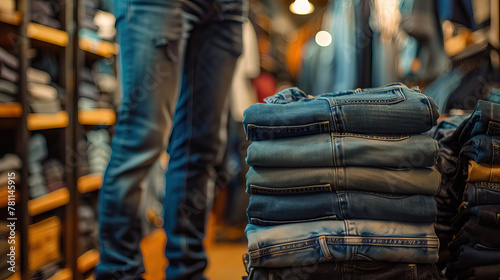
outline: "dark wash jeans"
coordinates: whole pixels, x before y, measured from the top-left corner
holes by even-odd
[[[433,127],[439,117],[436,105],[433,100],[422,94],[415,88],[411,89],[402,84],[392,84],[382,87],[345,91],[326,94],[313,98],[308,98],[305,93],[296,88],[287,89],[275,95],[265,99],[267,104],[257,103],[245,110],[243,123],[248,140],[256,141],[332,132],[346,132],[370,134],[413,134],[425,132]]]
[[[310,194],[273,196],[269,195],[251,195],[247,211],[249,223],[263,225],[274,225],[319,220],[333,220],[356,219],[381,220],[420,223],[435,223],[437,213],[436,202],[432,196],[420,195],[397,195],[393,194],[350,191],[337,191],[333,192]]]
[[[464,156],[475,161],[475,162],[479,163],[500,164],[500,136],[496,136],[488,135],[481,134],[473,137],[462,146],[460,153]]]
[[[443,275],[434,264],[415,264],[384,262],[355,261],[351,262],[328,262],[305,266],[301,266],[280,268],[250,268],[248,280],[259,280],[263,279],[272,280],[329,280],[333,279],[344,280],[388,280],[392,279],[403,280],[436,280],[445,279]]]
[[[461,210],[457,216],[452,220],[452,223],[455,228],[461,228],[466,221],[471,220],[475,220],[479,225],[488,226],[500,226],[500,205],[480,205],[466,208]]]
[[[465,191],[463,206],[470,207],[478,205],[496,205],[500,204],[500,183],[484,182],[469,182]]]
[[[500,250],[500,227],[486,226],[479,225],[476,220],[471,219],[464,224],[459,230],[454,239],[448,246],[448,249],[452,252],[457,251],[462,245],[475,246],[492,249]]]
[[[221,136],[221,117],[226,110],[228,94],[235,65],[242,48],[242,24],[247,3],[243,0],[197,0],[185,1],[163,0],[115,0],[117,39],[120,45],[119,62],[120,83],[123,91],[123,97],[113,140],[111,158],[104,176],[102,189],[100,193],[99,222],[100,262],[96,270],[96,279],[138,279],[144,270],[139,245],[142,236],[140,220],[138,216],[141,196],[141,183],[169,141],[168,148],[170,159],[165,181],[166,189],[164,204],[164,228],[168,237],[165,254],[169,262],[166,272],[168,279],[205,279],[202,274],[207,262],[202,242],[204,236],[207,211],[211,204],[215,173],[214,166],[219,159],[219,153],[225,141]]]

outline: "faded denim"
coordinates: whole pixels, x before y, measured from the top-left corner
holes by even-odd
[[[441,174],[434,168],[399,169],[366,167],[339,167],[335,168],[331,167],[309,168],[275,168],[251,167],[246,175],[247,183],[247,193],[252,194],[270,194],[274,195],[299,194],[319,192],[326,192],[338,190],[355,190],[385,193],[416,194],[435,195],[439,189]]]
[[[415,88],[409,88],[402,84],[391,84],[384,87],[352,90],[326,94],[313,98],[308,98],[305,93],[296,88],[287,89],[275,95],[265,99],[267,104],[254,104],[245,111],[243,123],[248,140],[257,141],[322,133],[341,132],[347,132],[369,134],[413,134],[425,132],[433,127],[439,117],[437,107],[433,100],[422,94]]]
[[[418,223],[435,223],[437,213],[436,202],[432,196],[418,195],[403,195],[350,191],[334,191],[336,192],[293,195],[282,195],[278,196],[262,195],[254,195],[250,197],[247,213],[249,223],[261,225],[275,225],[289,223],[297,223],[309,221],[328,220],[361,219],[394,221]]]
[[[278,139],[267,141],[255,141],[248,147],[246,160],[248,165],[268,167],[300,167],[353,166],[392,167],[398,168],[409,167],[430,167],[436,164],[438,152],[438,146],[437,141],[425,135],[376,135],[368,135],[348,133],[322,133],[322,134],[298,137]]]
[[[294,223],[275,226],[260,226],[251,224],[247,225],[245,232],[248,240],[249,262],[249,267],[276,267],[301,266],[330,261],[340,262],[345,261],[379,261],[398,262],[427,263],[431,264],[437,262],[439,243],[432,224],[415,224],[395,222],[364,220],[342,220],[340,221],[318,221],[298,224]]]

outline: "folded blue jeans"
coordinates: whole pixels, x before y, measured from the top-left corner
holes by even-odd
[[[453,218],[452,223],[455,228],[460,228],[463,224],[469,220],[474,220],[478,222],[478,224],[486,226],[500,226],[500,205],[481,205],[469,207],[461,210],[457,216]]]
[[[500,204],[500,183],[484,182],[468,182],[467,185],[464,196],[464,203],[463,201],[464,206],[469,207],[480,205],[496,205]]]
[[[297,223],[309,221],[356,219],[379,220],[395,221],[417,223],[435,223],[437,213],[436,202],[433,196],[425,195],[400,195],[351,191],[334,191],[336,192],[293,195],[282,195],[278,196],[262,195],[251,195],[247,212],[249,223],[261,225],[276,225],[288,223]]]
[[[271,194],[276,195],[297,194],[321,192],[326,192],[343,189],[385,193],[416,194],[435,195],[439,189],[441,176],[439,172],[433,168],[413,168],[399,169],[349,166],[347,167],[290,168],[250,167],[246,176],[247,182],[246,191],[250,194]]]
[[[248,165],[268,167],[306,167],[351,166],[393,167],[397,168],[412,167],[430,167],[435,165],[438,153],[438,146],[437,141],[425,135],[401,135],[397,136],[381,135],[368,135],[348,133],[324,133],[315,135],[278,139],[267,141],[255,141],[248,147],[246,160]]]
[[[407,280],[423,279],[430,280],[437,280],[446,279],[434,264],[415,264],[387,262],[353,261],[351,262],[327,262],[305,266],[301,266],[278,268],[267,268],[263,267],[255,268],[250,268],[250,272],[248,280],[287,280],[291,279],[302,280],[329,280],[333,279],[352,280],[386,280],[390,279]]]
[[[380,88],[359,89],[326,94],[311,99],[303,92],[296,88],[290,88],[265,99],[266,104],[259,103],[251,106],[245,111],[243,123],[248,140],[257,141],[322,133],[339,132],[347,132],[373,134],[413,134],[425,132],[435,126],[439,115],[437,107],[433,100],[422,94],[415,88],[411,89],[402,84],[390,84]]]
[[[340,262],[345,261],[379,261],[417,263],[435,263],[438,259],[439,242],[432,224],[416,224],[396,222],[365,220],[342,220],[340,221],[321,221],[287,224],[275,226],[260,226],[251,224],[247,225],[245,232],[248,240],[249,262],[249,267],[278,267],[301,266],[330,261]]]
[[[461,155],[473,160],[478,163],[500,164],[500,136],[496,136],[488,135],[481,134],[473,137],[464,144],[461,149],[460,152]]]

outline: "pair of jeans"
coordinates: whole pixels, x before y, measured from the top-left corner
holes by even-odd
[[[500,204],[500,183],[482,182],[475,182],[471,183],[467,183],[467,187],[465,191],[464,198],[464,206],[469,207],[480,205],[496,205]]]
[[[323,134],[279,139],[268,141],[255,141],[248,147],[246,160],[248,165],[268,167],[314,167],[337,166],[366,166],[403,168],[408,167],[430,167],[435,165],[437,159],[438,149],[437,141],[425,135],[410,135],[381,136],[347,133],[321,133]]]
[[[242,23],[245,18],[246,0],[200,0],[184,1],[162,0],[116,0],[114,4],[117,32],[117,40],[120,45],[119,62],[120,89],[124,92],[112,143],[112,154],[104,176],[100,194],[99,217],[100,262],[96,270],[96,279],[137,279],[144,270],[139,245],[141,238],[141,223],[139,218],[141,194],[141,184],[167,144],[170,157],[168,170],[165,176],[164,228],[168,237],[165,254],[170,263],[166,271],[167,279],[205,279],[202,274],[207,262],[202,242],[204,236],[207,213],[213,197],[215,168],[224,145],[223,118],[235,65],[242,48]]]
[[[453,226],[456,228],[460,228],[465,222],[469,220],[473,220],[477,221],[479,225],[488,226],[500,226],[500,205],[481,205],[469,207],[461,210],[457,216],[452,220]]]
[[[461,245],[475,246],[492,249],[496,249],[500,250],[500,239],[497,237],[500,236],[500,227],[486,226],[481,225],[475,220],[471,219],[462,226],[459,231],[455,236],[454,240],[448,245],[449,250],[453,252],[457,251]]]
[[[482,181],[487,182],[500,182],[500,164],[496,164],[478,163],[474,161],[470,160],[468,168],[468,173],[467,182],[480,182]]]
[[[396,221],[418,223],[435,223],[437,213],[436,204],[433,196],[419,195],[399,195],[379,193],[348,191],[333,191],[335,192],[292,195],[271,196],[267,195],[251,195],[247,212],[249,223],[261,225],[275,225],[289,223],[297,223],[310,221],[327,220],[362,219]]]
[[[296,88],[288,89],[265,99],[267,104],[255,104],[245,110],[243,123],[248,140],[254,141],[332,132],[347,132],[369,134],[413,134],[425,132],[435,125],[439,115],[434,101],[421,93],[418,89],[411,89],[402,84],[391,84],[384,87],[352,90],[326,94],[313,98],[308,98],[305,93]]]
[[[279,168],[251,167],[247,173],[246,177],[247,181],[247,193],[252,194],[299,194],[315,192],[326,192],[340,189],[365,191],[385,193],[416,194],[435,195],[439,188],[441,175],[435,168],[410,168],[402,169],[367,167],[347,166],[349,167],[328,167],[306,168]]]
[[[500,164],[500,136],[482,135],[478,135],[473,137],[463,145],[461,149],[460,154],[478,163]]]
[[[300,266],[329,261],[341,262],[346,261],[379,261],[417,263],[435,263],[438,259],[438,251],[439,243],[432,224],[416,224],[397,222],[366,220],[340,220],[338,221],[318,221],[302,223],[296,223],[272,226],[247,225],[245,232],[248,240],[249,262],[249,267],[277,267]]]
[[[481,265],[470,267],[466,269],[454,272],[458,280],[462,279],[473,280],[487,280],[489,279],[494,280],[498,280],[500,273],[500,264],[495,264],[493,265]]]
[[[438,280],[445,279],[441,272],[437,268],[434,264],[415,264],[403,263],[381,262],[357,261],[353,262],[329,262],[309,265],[307,266],[300,266],[281,268],[250,268],[250,272],[248,280],[259,280],[263,279],[274,280],[329,280],[333,279],[352,280],[385,280],[389,279],[408,280],[422,279],[433,280]]]
[[[457,257],[455,262],[448,263],[448,270],[454,271],[457,270],[461,270],[468,267],[478,266],[482,265],[499,264],[500,262],[500,250],[491,250],[474,247],[462,245],[456,254]]]

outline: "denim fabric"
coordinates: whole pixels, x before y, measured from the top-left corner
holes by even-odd
[[[264,140],[322,133],[339,132],[390,134],[408,134],[425,132],[435,125],[439,115],[434,101],[421,93],[415,88],[410,89],[401,84],[392,84],[384,87],[346,91],[321,95],[315,98],[308,98],[305,93],[295,88],[288,89],[266,99],[267,104],[254,104],[245,111],[243,122],[248,140]]]
[[[471,280],[487,280],[489,279],[494,280],[498,280],[500,273],[500,264],[496,264],[492,265],[487,265],[475,266],[468,268],[464,270],[456,271],[456,276],[458,280],[464,279]]]
[[[354,262],[329,262],[309,265],[307,266],[300,266],[280,268],[252,268],[248,280],[263,280],[261,279],[274,280],[329,280],[333,279],[352,280],[386,280],[390,279],[405,280],[414,280],[418,279],[437,280],[445,279],[441,272],[437,268],[434,264],[414,264],[402,263],[380,262],[356,261]]]
[[[465,143],[462,147],[460,153],[461,155],[473,160],[478,163],[500,164],[500,136],[482,135],[477,135]]]
[[[251,224],[247,225],[245,232],[248,240],[249,259],[249,267],[277,267],[300,266],[329,261],[341,262],[346,261],[373,261],[435,263],[438,259],[438,251],[439,243],[434,231],[432,224],[415,224],[395,222],[364,220],[344,220],[340,221],[321,221],[287,224],[276,226],[260,226]]]
[[[460,228],[466,221],[471,220],[476,220],[480,225],[489,226],[496,226],[500,225],[500,205],[481,205],[479,206],[475,206],[466,208],[461,210],[458,216],[453,219],[453,226],[456,228]]]
[[[316,135],[279,139],[268,141],[255,141],[248,147],[246,163],[255,166],[276,167],[355,166],[396,167],[430,167],[435,165],[437,159],[438,149],[437,141],[425,135],[399,136],[379,136],[345,133],[325,133]]]
[[[249,223],[263,225],[273,225],[289,223],[296,223],[308,221],[325,220],[362,219],[396,221],[418,223],[435,223],[437,213],[436,204],[433,196],[415,195],[399,195],[349,191],[334,191],[336,192],[293,195],[270,196],[266,195],[251,195],[247,212]]]
[[[207,206],[211,204],[215,165],[224,142],[221,130],[221,117],[227,106],[227,98],[236,61],[241,51],[243,13],[246,8],[245,0],[204,0],[182,1],[148,0],[114,1],[117,32],[117,40],[120,45],[119,61],[120,81],[123,97],[113,140],[111,158],[104,176],[100,195],[99,218],[100,262],[96,270],[96,279],[137,279],[144,270],[139,248],[141,237],[140,214],[141,183],[170,139],[169,149],[170,159],[165,181],[166,185],[164,228],[168,237],[166,253],[169,263],[166,272],[168,279],[205,279],[202,274],[207,262],[202,243],[204,232]]]
[[[500,263],[500,250],[494,250],[480,249],[464,245],[459,248],[456,261],[448,264],[448,270],[452,271],[455,270],[461,270],[468,267],[483,265],[496,264]]]
[[[489,182],[500,182],[500,164],[490,164],[484,163],[480,164],[470,160],[468,168],[468,173],[467,182],[478,182],[482,181]]]
[[[477,182],[473,183],[467,183],[467,187],[465,191],[464,198],[464,206],[469,207],[473,206],[478,205],[500,204],[500,183],[482,182]]]
[[[419,194],[434,195],[438,190],[440,183],[440,174],[436,169],[432,168],[398,169],[367,167],[341,167],[335,168],[331,167],[315,168],[273,168],[251,167],[246,175],[247,183],[247,193],[254,194],[273,194],[278,195],[333,191],[339,189],[368,191],[386,193]]]
[[[453,252],[457,251],[461,245],[476,246],[491,249],[496,249],[500,250],[500,238],[497,237],[500,236],[500,227],[485,226],[479,225],[477,221],[473,220],[468,220],[463,226],[455,236],[454,240],[448,245],[449,250]]]

